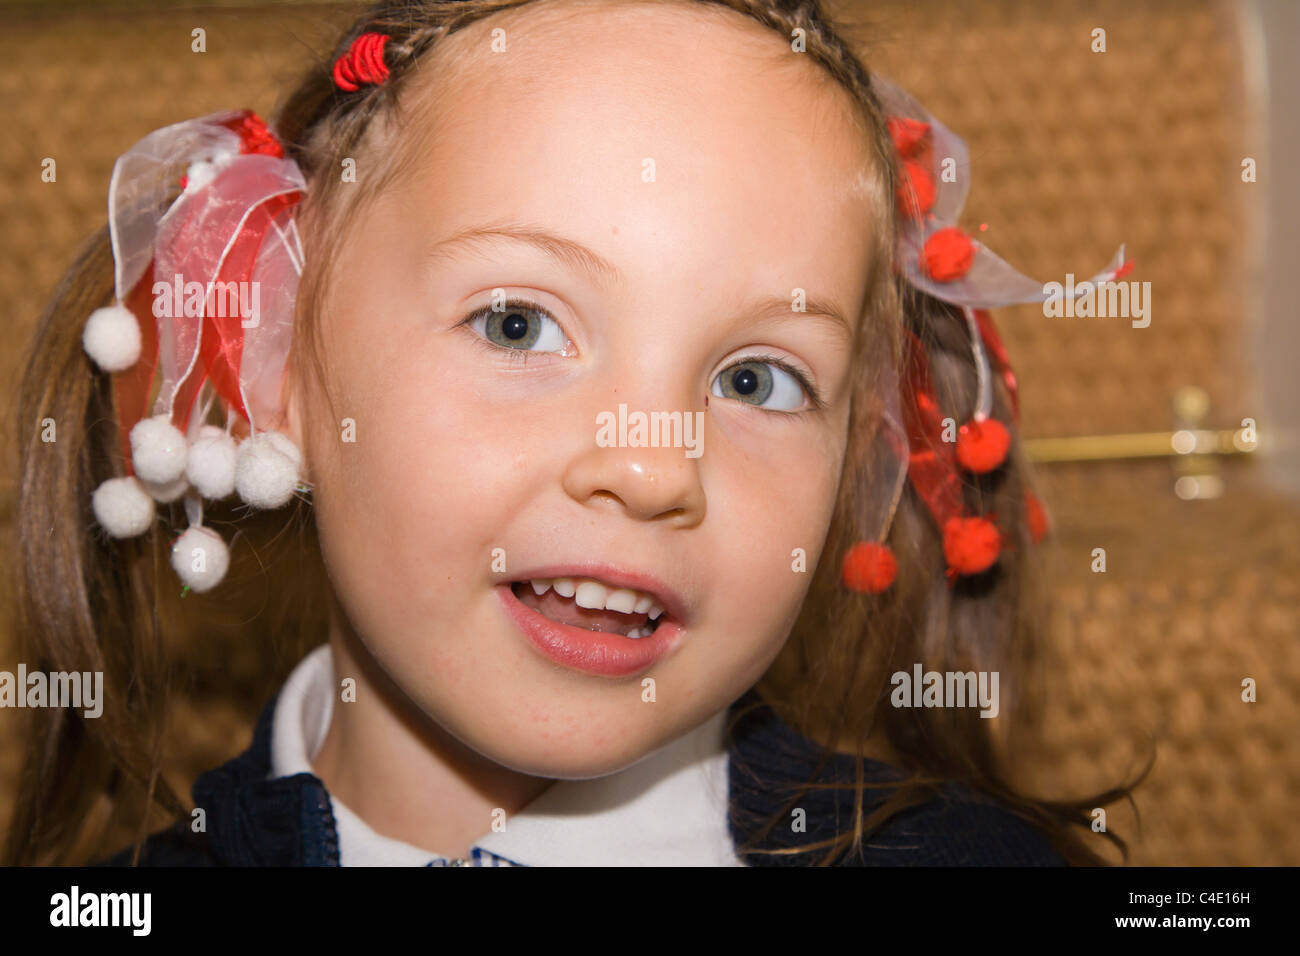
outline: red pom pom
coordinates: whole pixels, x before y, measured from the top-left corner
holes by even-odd
[[[904,157],[911,157],[918,149],[930,129],[929,124],[924,122],[904,117],[891,116],[887,118],[888,128],[896,150]]]
[[[955,456],[964,469],[974,473],[984,473],[994,470],[1004,462],[1011,443],[1011,436],[1007,429],[1000,421],[991,418],[980,421],[972,421],[960,426]]]
[[[1026,492],[1025,496],[1026,512],[1027,521],[1033,543],[1037,544],[1044,538],[1049,529],[1049,522],[1045,511],[1040,501],[1032,492]]]
[[[896,578],[897,566],[895,557],[887,546],[873,542],[857,542],[848,552],[843,560],[842,575],[843,584],[851,590],[863,593],[880,593],[889,588]]]
[[[898,206],[904,217],[911,219],[919,219],[933,207],[936,195],[933,177],[928,168],[916,161],[908,159],[904,161],[897,191]]]
[[[926,240],[921,257],[921,264],[924,271],[937,281],[944,282],[953,280],[964,276],[972,266],[976,248],[971,239],[957,227],[946,227],[937,231]]]
[[[943,531],[945,559],[952,573],[968,575],[979,573],[988,569],[996,562],[1001,546],[1001,535],[996,526],[986,518],[978,517],[968,518],[952,517],[945,523]]]

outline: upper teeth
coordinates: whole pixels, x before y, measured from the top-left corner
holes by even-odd
[[[631,589],[610,587],[590,578],[572,578],[563,577],[554,579],[534,579],[529,582],[539,597],[552,587],[563,597],[572,597],[579,606],[591,609],[607,609],[625,613],[647,613],[649,620],[656,620],[663,612],[663,608],[656,603],[653,596]]]

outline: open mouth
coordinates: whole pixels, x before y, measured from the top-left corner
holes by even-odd
[[[667,617],[653,595],[631,589],[612,587],[591,578],[557,578],[528,580],[512,582],[511,591],[521,603],[555,622],[588,630],[641,639],[655,632]]]

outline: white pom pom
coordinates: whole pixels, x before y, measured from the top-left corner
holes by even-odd
[[[275,448],[292,461],[297,469],[301,463],[301,452],[291,439],[282,432],[263,432],[263,436]]]
[[[293,443],[274,433],[261,433],[242,442],[238,448],[235,479],[237,492],[245,502],[257,508],[270,509],[281,507],[290,500],[297,485],[299,462],[282,450],[286,441],[291,449]]]
[[[205,160],[197,160],[188,166],[186,174],[186,191],[193,190],[203,187],[214,178],[217,170],[215,163]]]
[[[89,318],[83,331],[83,348],[101,369],[107,372],[117,372],[129,368],[139,360],[142,345],[140,327],[135,315],[121,304],[96,309]]]
[[[143,481],[161,485],[175,481],[184,473],[186,461],[186,444],[183,434],[170,423],[166,414],[152,418],[141,419],[131,430],[132,461],[136,474]]]
[[[154,503],[140,482],[134,477],[121,477],[107,480],[98,486],[92,497],[92,508],[97,521],[113,538],[126,538],[142,534],[151,527],[154,516]]]
[[[186,191],[196,190],[206,185],[240,153],[226,148],[217,148],[210,151],[207,155],[196,160],[188,165],[186,175]]]
[[[221,428],[205,424],[187,452],[186,475],[190,482],[204,498],[218,500],[231,494],[235,488],[236,448],[234,440]]]
[[[203,526],[194,526],[187,529],[172,546],[171,559],[172,567],[183,582],[192,590],[198,593],[207,591],[216,586],[224,577],[229,566],[229,551],[225,543],[217,533]]]
[[[189,484],[183,476],[173,481],[165,483],[141,482],[146,493],[155,501],[159,503],[170,503],[180,498],[188,490]]]

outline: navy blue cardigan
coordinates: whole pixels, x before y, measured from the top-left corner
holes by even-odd
[[[271,699],[258,718],[251,747],[227,763],[199,777],[193,788],[194,804],[206,808],[207,832],[193,833],[187,819],[149,837],[141,853],[141,866],[339,866],[339,845],[330,800],[321,780],[308,772],[271,780],[271,729],[276,699]],[[1042,832],[1000,805],[966,788],[947,786],[927,802],[898,813],[867,838],[862,852],[840,858],[839,866],[1059,866],[1065,863]],[[730,829],[741,859],[749,865],[810,865],[825,856],[823,851],[791,855],[744,852],[743,844],[784,807],[791,792],[779,785],[811,779],[821,750],[761,704],[741,717],[729,739]],[[806,846],[832,837],[851,820],[853,791],[813,791],[802,796],[796,804],[806,812],[806,832],[795,832],[789,814],[754,846],[766,850]],[[818,775],[819,780],[852,782],[856,758],[836,753]],[[889,783],[902,777],[900,770],[870,759],[865,764],[866,779]],[[131,864],[131,847],[98,865],[122,866]],[[759,702],[752,690],[735,703],[738,708]],[[870,800],[883,800],[889,790],[867,791]]]

